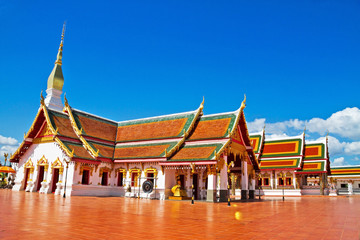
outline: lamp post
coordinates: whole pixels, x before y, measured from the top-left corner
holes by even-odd
[[[230,191],[229,177],[230,173],[230,166],[233,167],[234,167],[234,161],[231,161],[230,164],[227,165],[227,171],[228,175],[227,173],[228,177],[227,180],[228,196],[228,206],[231,206]]]
[[[261,200],[261,192],[260,191],[261,183],[260,179],[261,181],[261,176],[262,175],[258,174],[258,184],[259,196],[259,200]]]
[[[282,178],[283,182],[282,189],[283,197],[282,198],[284,202],[284,194],[285,180],[285,174],[284,173],[280,173],[280,177]]]
[[[194,184],[192,184],[192,193],[191,204],[194,204],[194,193],[195,189],[194,188]]]
[[[70,159],[68,162],[65,158],[64,160],[66,163],[66,171],[65,182],[64,191],[63,198],[66,198],[66,190],[67,178],[68,170],[68,166],[70,162]]]

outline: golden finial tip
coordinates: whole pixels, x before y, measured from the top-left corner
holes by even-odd
[[[64,21],[62,32],[61,39],[63,42],[65,33],[66,25],[66,21]]]
[[[244,94],[244,100],[242,101],[240,109],[244,109],[246,106],[246,94]]]
[[[203,109],[204,105],[204,97],[203,95],[203,100],[200,105],[200,108]]]
[[[44,104],[43,90],[41,90],[40,99],[40,103],[43,104]]]

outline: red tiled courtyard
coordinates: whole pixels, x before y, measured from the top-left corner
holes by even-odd
[[[260,202],[233,202],[230,208],[224,203],[214,203],[196,202],[192,206],[189,201],[165,201],[121,198],[77,197],[71,197],[64,199],[60,196],[49,195],[41,195],[37,193],[13,192],[9,190],[0,190],[0,239],[136,239],[280,239],[359,239],[360,227],[360,197],[287,197],[283,203],[282,198],[266,198]]]

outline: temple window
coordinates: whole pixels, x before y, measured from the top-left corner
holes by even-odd
[[[292,178],[287,177],[286,180],[286,185],[292,185]]]
[[[147,173],[147,181],[151,181],[154,185],[154,173]]]
[[[82,181],[81,183],[85,185],[88,185],[89,183],[89,170],[83,170],[82,177]]]
[[[138,172],[132,172],[131,175],[131,186],[133,187],[137,187],[138,185]]]
[[[341,188],[348,188],[347,184],[341,184]]]
[[[262,179],[263,185],[264,186],[269,186],[270,181],[269,178],[264,178]]]
[[[284,179],[282,178],[278,178],[278,185],[283,186],[284,186]]]
[[[108,184],[108,172],[103,172],[102,174],[101,185],[103,186],[107,186]]]
[[[119,172],[118,175],[118,179],[117,186],[123,186],[123,172]]]
[[[262,186],[263,184],[262,178],[259,178],[258,181],[258,186]]]

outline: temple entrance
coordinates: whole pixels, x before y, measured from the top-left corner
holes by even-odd
[[[154,173],[147,173],[147,179],[148,177],[147,181],[151,181],[154,185]]]
[[[101,185],[103,186],[107,186],[108,184],[108,172],[103,172],[102,176]]]
[[[89,183],[89,170],[83,170],[82,178],[82,182],[81,183],[85,185],[88,185]]]
[[[39,191],[41,187],[41,183],[44,179],[44,166],[40,166],[39,169],[38,179],[37,183],[37,187],[36,191]]]
[[[26,168],[24,182],[24,190],[26,190],[28,180],[29,176],[30,168]]]
[[[133,187],[137,187],[138,185],[138,174],[137,172],[133,172],[131,176],[131,186]]]
[[[59,169],[57,168],[55,168],[53,173],[52,184],[51,192],[54,193],[56,189],[56,184],[58,183],[59,179]]]
[[[120,172],[118,174],[118,181],[117,186],[123,186],[123,174],[124,173]]]
[[[193,178],[194,194],[194,199],[197,200],[198,200],[198,174],[193,174]]]
[[[181,188],[181,189],[185,189],[185,176],[181,174],[180,176],[179,174],[179,181]]]

